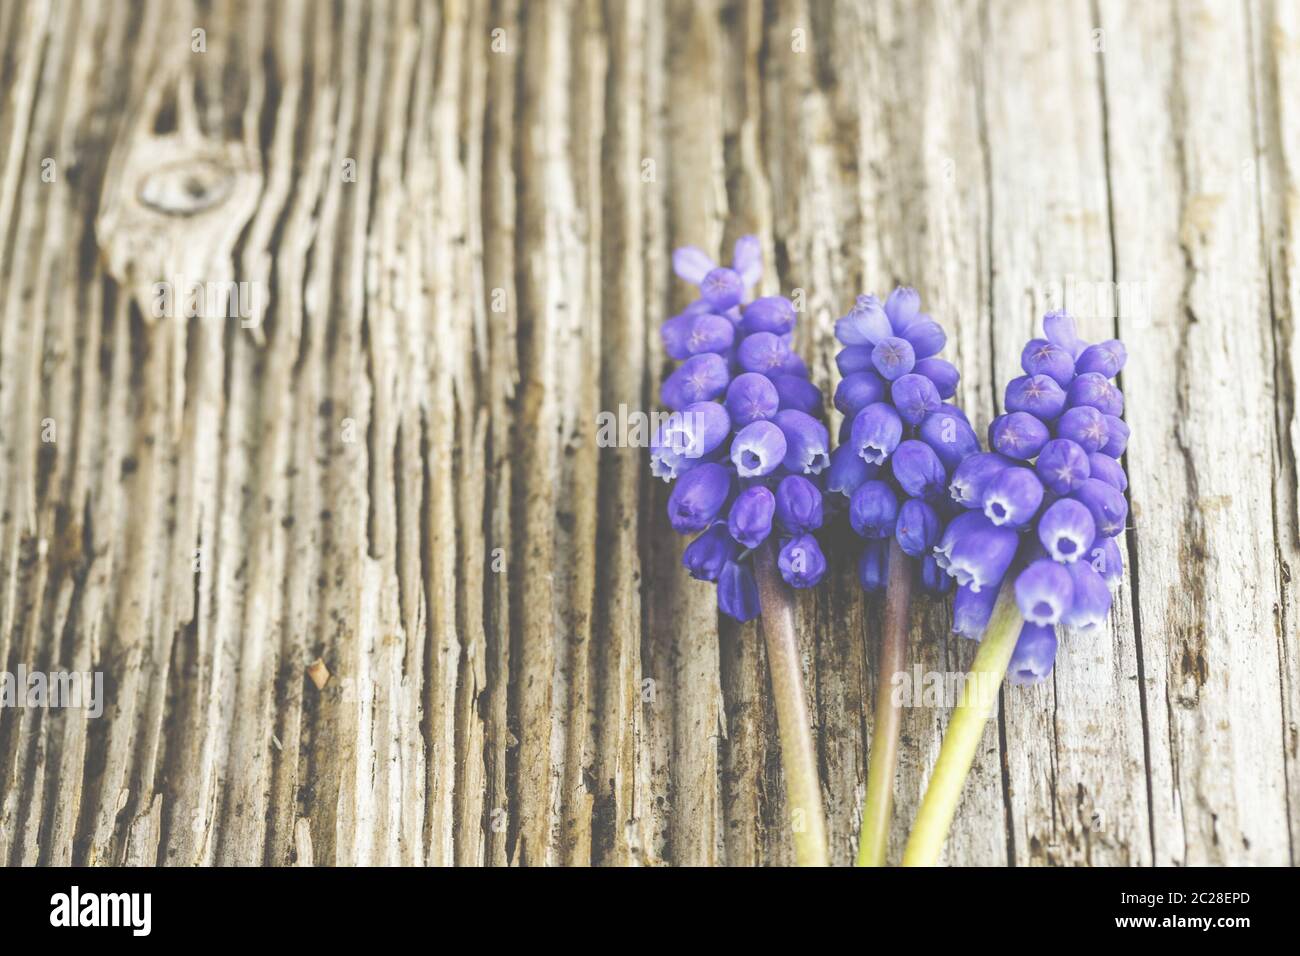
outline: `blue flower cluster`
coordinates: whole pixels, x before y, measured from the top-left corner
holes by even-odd
[[[934,551],[938,563],[960,585],[954,600],[954,632],[978,640],[988,623],[1001,582],[1008,572],[1015,573],[1015,595],[1024,623],[1007,675],[1014,684],[1044,681],[1054,664],[1057,624],[1087,632],[1101,626],[1111,609],[1110,588],[1122,575],[1122,558],[1114,537],[1125,528],[1127,478],[1119,459],[1125,450],[1130,431],[1122,419],[1124,397],[1113,381],[1126,362],[1126,350],[1117,339],[1090,345],[1078,339],[1074,321],[1061,311],[1043,317],[1045,338],[1031,340],[1022,351],[1021,364],[1026,374],[1011,381],[1005,391],[1004,412],[989,425],[990,451],[971,456],[956,469],[951,485],[952,499],[968,510],[949,524]]]
[[[895,537],[904,553],[920,560],[920,579],[926,590],[943,594],[952,584],[931,553],[943,527],[956,511],[948,497],[949,478],[967,457],[979,451],[979,441],[963,411],[945,401],[955,396],[959,375],[954,365],[938,357],[947,340],[941,325],[920,310],[920,298],[914,289],[899,287],[882,303],[873,295],[859,295],[851,312],[837,321],[834,335],[843,345],[835,360],[843,376],[833,400],[845,418],[827,477],[827,490],[848,497],[850,525],[867,542],[857,566],[862,587],[872,592],[886,586],[889,536]]]
[[[823,524],[822,472],[830,465],[829,434],[821,420],[823,395],[809,380],[806,364],[790,349],[797,315],[791,301],[782,297],[747,298],[762,272],[757,237],[747,236],[737,241],[731,268],[720,267],[694,246],[677,249],[672,259],[677,276],[699,286],[700,297],[661,327],[666,353],[681,363],[662,385],[661,400],[672,412],[656,430],[651,447],[651,472],[674,484],[668,503],[669,520],[677,533],[697,535],[684,551],[683,563],[694,578],[716,582],[719,608],[736,620],[747,621],[760,613],[758,591],[748,554],[775,534],[779,536],[778,567],[786,583],[798,589],[817,585],[828,565],[815,533]]]

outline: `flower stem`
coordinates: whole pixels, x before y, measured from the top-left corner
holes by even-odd
[[[936,866],[944,845],[968,774],[988,720],[994,713],[1001,684],[1021,630],[1022,620],[1014,597],[1013,576],[1009,575],[1002,586],[989,623],[964,686],[961,699],[949,722],[932,775],[904,852],[903,866]]]
[[[761,606],[761,622],[766,644],[772,690],[775,700],[783,766],[786,777],[796,861],[799,866],[828,866],[827,837],[820,784],[810,728],[790,590],[780,578],[772,545],[768,540],[754,552],[754,565]]]
[[[914,575],[911,561],[891,536],[884,620],[878,670],[878,682],[868,775],[857,862],[859,866],[885,866],[901,725],[901,702],[895,702],[893,693],[894,675],[905,668],[910,607]]]

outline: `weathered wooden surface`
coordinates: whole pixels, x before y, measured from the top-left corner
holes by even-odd
[[[599,410],[650,410],[665,366],[656,324],[687,299],[667,256],[687,241],[716,251],[755,231],[768,253],[764,292],[805,293],[798,343],[828,393],[834,382],[832,323],[857,292],[911,282],[949,329],[965,407],[982,429],[1042,312],[1065,299],[1090,336],[1126,340],[1132,520],[1125,590],[1104,636],[1065,640],[1052,681],[1008,692],[969,783],[946,859],[981,864],[1290,863],[1300,834],[1300,676],[1296,378],[1300,371],[1300,5],[1291,0],[1232,2],[653,2],[646,0],[127,3],[1,0],[0,30],[0,668],[103,670],[109,707],[98,721],[53,710],[0,710],[0,863],[786,864],[791,858],[773,716],[757,630],[717,620],[711,587],[686,580],[643,449],[596,447]],[[835,861],[852,860],[866,764],[879,602],[863,599],[847,570],[801,600],[798,610]],[[263,320],[151,317],[150,285],[177,275],[204,282],[245,281],[267,293]],[[893,859],[938,748],[946,711],[915,707],[905,717]],[[938,604],[916,608],[912,658],[926,671],[960,671],[970,658]],[[305,674],[320,657],[332,675],[322,691]]]

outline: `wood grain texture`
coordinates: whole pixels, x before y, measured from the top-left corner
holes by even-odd
[[[951,334],[946,354],[964,371],[958,398],[982,432],[1042,312],[1064,304],[1090,336],[1124,339],[1131,509],[1125,587],[1103,634],[1064,639],[1053,679],[1035,688],[1006,688],[977,758],[944,859],[951,863],[1061,865],[1295,864],[1300,830],[1300,408],[1300,104],[1300,4],[1287,0],[1005,2],[1001,0],[471,0],[316,3],[0,0],[0,669],[103,671],[108,705],[99,720],[57,709],[0,708],[0,864],[761,865],[793,862],[775,721],[757,627],[718,619],[711,587],[687,579],[644,448],[598,446],[597,413],[651,411],[666,367],[657,324],[689,300],[668,264],[673,247],[691,242],[725,257],[738,235],[758,234],[768,263],[760,291],[802,299],[797,344],[827,395],[835,385],[833,323],[858,293],[911,283]],[[866,773],[882,609],[842,567],[795,608],[834,863],[853,861]],[[943,706],[906,710],[890,859],[897,860],[946,724]],[[961,672],[972,658],[941,603],[921,600],[913,608],[909,658],[924,671]],[[254,316],[155,316],[155,283],[190,280],[258,294]],[[321,689],[306,674],[318,658],[331,674]]]

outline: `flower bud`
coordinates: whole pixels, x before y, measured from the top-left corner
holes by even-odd
[[[914,288],[906,287],[896,287],[888,297],[884,306],[884,310],[890,322],[894,335],[900,335],[909,328],[912,322],[918,317],[920,305],[920,297]]]
[[[1107,427],[1108,438],[1106,443],[1099,451],[1115,459],[1122,457],[1126,449],[1130,435],[1129,426],[1119,417],[1107,415],[1105,419]]]
[[[708,462],[686,472],[676,482],[669,497],[668,508],[670,522],[675,531],[684,534],[703,530],[714,520],[725,503],[731,491],[731,475],[725,467],[716,463]]]
[[[1044,492],[1042,484],[1032,470],[1022,467],[1010,467],[1002,470],[993,476],[986,485],[983,498],[983,512],[994,525],[1018,529],[1024,527],[1032,520],[1043,500]]]
[[[993,449],[1010,458],[1026,461],[1036,457],[1051,437],[1050,429],[1038,418],[1027,412],[1020,411],[999,416],[989,425],[989,443]]]
[[[771,491],[763,485],[753,485],[741,491],[732,504],[728,518],[728,529],[733,539],[747,549],[757,548],[770,535],[775,508],[775,500]]]
[[[792,354],[787,344],[778,335],[768,332],[758,332],[743,338],[737,349],[737,360],[741,368],[746,371],[767,374],[772,374],[784,370]]]
[[[1087,507],[1072,498],[1062,498],[1054,502],[1046,509],[1037,526],[1038,539],[1052,560],[1063,563],[1077,562],[1079,558],[1088,554],[1096,537],[1095,522]]]
[[[795,474],[818,474],[829,466],[829,433],[825,426],[806,413],[792,409],[778,411],[773,420],[785,435],[787,448],[783,463],[787,470]]]
[[[941,521],[933,506],[919,498],[911,498],[904,502],[899,510],[895,528],[895,536],[902,550],[911,557],[921,557],[927,555],[937,541],[941,527]]]
[[[1075,365],[1072,356],[1064,349],[1044,339],[1033,339],[1028,342],[1022,352],[1021,366],[1028,375],[1045,375],[1051,378],[1062,388],[1067,388],[1075,373]]]
[[[1043,682],[1049,676],[1052,669],[1057,648],[1057,638],[1053,627],[1024,623],[1008,666],[1007,679],[1010,683],[1018,685],[1029,685]]]
[[[891,469],[896,480],[905,493],[915,498],[942,498],[946,490],[947,475],[943,465],[935,451],[927,443],[917,440],[907,440],[900,443],[890,461]]]
[[[732,268],[740,275],[743,283],[746,288],[754,286],[762,277],[762,248],[758,237],[754,235],[745,235],[738,238],[733,248]]]
[[[779,394],[775,385],[767,376],[753,372],[739,374],[728,386],[725,401],[726,409],[737,427],[742,427],[755,421],[773,418],[779,407]]]
[[[979,440],[964,414],[954,406],[945,403],[940,409],[927,415],[918,430],[918,437],[936,453],[947,472],[951,473],[966,458],[980,451]]]
[[[1094,478],[1088,478],[1072,491],[1072,497],[1083,503],[1091,513],[1096,526],[1096,533],[1103,537],[1114,537],[1124,530],[1127,513],[1127,502],[1122,492],[1104,481]]]
[[[727,318],[715,314],[705,313],[693,317],[691,327],[685,343],[687,351],[692,355],[713,352],[722,354],[732,347],[735,336],[735,328]]]
[[[738,475],[742,478],[758,477],[770,474],[780,466],[787,453],[787,443],[783,430],[771,421],[757,420],[743,427],[733,440],[730,452],[731,461],[735,464]]]
[[[1078,375],[1071,383],[1067,393],[1067,402],[1070,407],[1083,406],[1092,406],[1106,415],[1118,417],[1122,415],[1124,406],[1123,396],[1120,390],[1102,374],[1093,372]]]
[[[858,412],[852,422],[851,443],[858,454],[869,464],[881,465],[901,442],[903,426],[900,416],[892,406],[882,401],[867,406]]]
[[[1006,457],[995,452],[981,452],[969,456],[958,465],[953,474],[949,487],[952,500],[966,508],[977,508],[982,509],[985,489],[989,481],[1000,472],[1012,466],[1013,462]]]
[[[680,410],[695,402],[710,401],[719,397],[725,392],[730,380],[730,374],[726,360],[716,353],[703,353],[689,358],[665,380],[661,389],[661,399],[664,405],[673,410]]]
[[[1120,341],[1114,339],[1089,346],[1078,356],[1075,366],[1077,374],[1097,373],[1109,378],[1114,378],[1123,368],[1127,359],[1126,349]]]
[[[1065,408],[1067,395],[1056,381],[1046,375],[1026,375],[1014,379],[1006,386],[1004,406],[1008,412],[1024,411],[1044,421],[1054,421]]]
[[[850,524],[856,533],[866,538],[884,538],[893,533],[898,518],[898,502],[894,491],[887,483],[877,480],[868,480],[858,487],[851,497],[849,509]]]
[[[687,546],[683,554],[683,564],[693,578],[699,580],[716,581],[725,563],[732,560],[737,556],[738,550],[725,524],[719,522],[711,525]]]
[[[872,369],[850,374],[844,377],[836,388],[834,399],[835,407],[849,417],[856,415],[861,409],[884,400],[887,393],[887,385],[875,371]]]
[[[815,416],[820,415],[822,410],[822,394],[819,388],[803,377],[792,374],[777,374],[772,379],[779,397],[779,410],[794,409]]]
[[[666,354],[671,358],[678,361],[688,358],[691,354],[689,347],[689,339],[696,315],[691,313],[683,313],[666,320],[661,326],[660,331]]]
[[[873,365],[883,378],[891,382],[912,371],[915,365],[916,357],[912,344],[905,339],[897,336],[891,336],[878,341],[872,353]]]
[[[758,590],[751,568],[746,564],[728,561],[724,566],[717,580],[717,595],[719,610],[742,623],[759,616],[760,610]]]
[[[872,346],[893,333],[889,320],[876,297],[868,295],[859,295],[852,310],[845,316],[835,322],[835,336],[845,346]]]
[[[1099,451],[1106,443],[1108,439],[1105,417],[1095,408],[1086,405],[1069,408],[1065,411],[1057,422],[1056,433],[1057,437],[1074,441],[1089,454]]]
[[[747,335],[759,332],[769,332],[780,335],[791,332],[795,325],[797,316],[793,306],[789,299],[778,296],[756,298],[744,308],[739,328],[741,332]]]
[[[792,350],[791,345],[787,341],[787,356],[785,362],[778,368],[772,370],[770,374],[774,376],[782,374],[787,375],[794,375],[805,379],[809,378],[809,371],[802,357]]]
[[[960,374],[954,365],[946,360],[934,357],[917,360],[914,372],[924,375],[932,381],[942,400],[950,399],[956,394],[957,386],[960,379]]]
[[[1123,560],[1116,539],[1112,537],[1099,539],[1095,541],[1089,553],[1089,563],[1099,574],[1110,588],[1119,584],[1122,579],[1123,569]]]
[[[813,482],[800,475],[789,475],[782,479],[777,489],[775,497],[776,516],[787,533],[796,535],[819,529],[823,522],[823,502],[821,492]]]
[[[1066,496],[1090,476],[1089,462],[1086,452],[1076,443],[1067,439],[1054,439],[1045,445],[1039,455],[1036,464],[1036,470],[1045,487],[1057,495]]]
[[[1090,633],[1103,626],[1108,617],[1112,601],[1111,593],[1104,579],[1087,561],[1077,561],[1067,566],[1073,582],[1073,601],[1062,622],[1067,626],[1083,633]]]
[[[864,371],[874,371],[874,366],[871,360],[873,345],[854,345],[842,347],[836,356],[836,364],[842,376],[848,376],[854,373]]]
[[[1044,558],[1033,561],[1017,576],[1015,582],[1015,597],[1022,616],[1028,622],[1041,625],[1053,625],[1058,624],[1073,602],[1073,585],[1071,576],[1065,567],[1049,559]]]
[[[838,492],[847,497],[851,496],[863,482],[875,477],[879,471],[879,466],[868,463],[861,458],[851,443],[842,443],[831,453],[831,461],[826,476],[826,490],[832,493]]]
[[[978,591],[974,591],[967,587],[958,587],[954,596],[952,609],[953,623],[952,631],[965,638],[978,641],[982,639],[998,596],[998,590],[994,588],[984,588]]]
[[[793,588],[810,588],[820,582],[827,569],[827,562],[815,537],[810,534],[802,534],[788,540],[781,548],[778,554],[778,568],[784,580]]]
[[[739,304],[744,294],[743,280],[737,272],[728,268],[720,267],[710,270],[700,283],[700,296],[709,303],[715,311],[723,311]]]
[[[716,268],[716,264],[707,253],[695,246],[682,246],[674,250],[672,254],[672,263],[675,274],[680,278],[697,286],[704,281],[709,272]]]
[[[1113,458],[1100,452],[1095,452],[1089,455],[1090,477],[1096,478],[1103,481],[1122,492],[1128,489],[1128,479],[1122,466]]]
[[[926,376],[914,372],[902,376],[891,385],[890,392],[892,402],[902,419],[909,425],[920,425],[928,414],[938,411],[942,405],[940,394],[934,383]]]
[[[1070,316],[1063,311],[1055,311],[1045,315],[1043,319],[1044,334],[1048,341],[1066,351],[1072,358],[1082,352],[1082,346],[1078,338],[1075,322]]]
[[[912,345],[915,360],[919,360],[931,357],[941,352],[946,342],[946,334],[940,325],[931,317],[919,317],[898,334]]]

